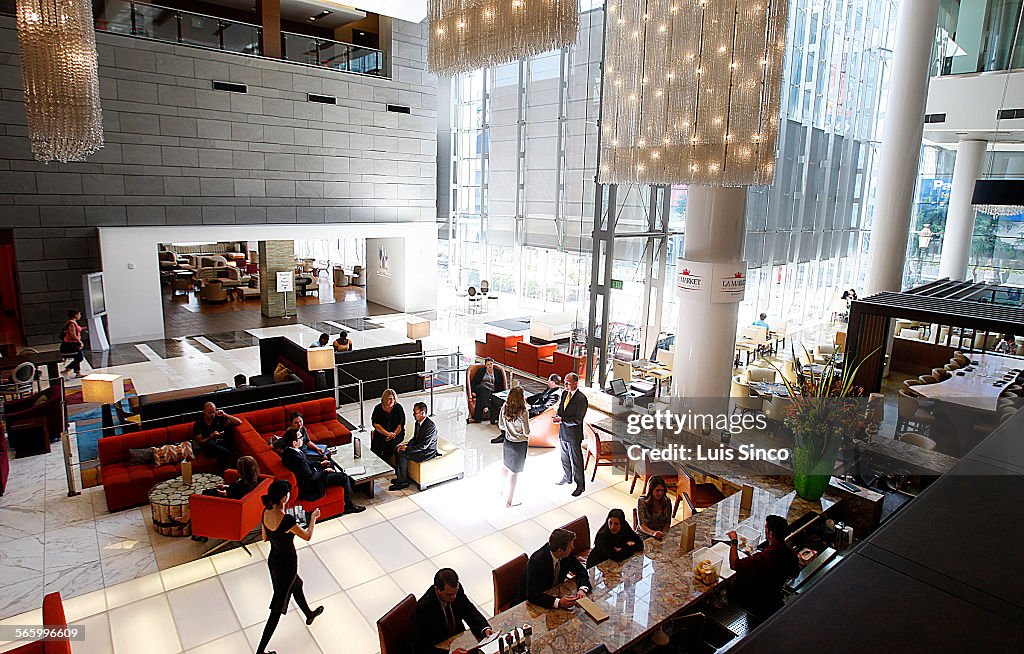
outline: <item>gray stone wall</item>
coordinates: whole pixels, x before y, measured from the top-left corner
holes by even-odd
[[[106,147],[86,163],[45,165],[32,160],[28,144],[14,19],[3,15],[0,19],[0,228],[14,228],[26,334],[30,343],[54,342],[68,306],[81,305],[81,273],[99,271],[97,226],[434,221],[436,216],[436,79],[426,71],[426,25],[394,21],[391,80],[387,80],[102,33],[97,34]],[[248,84],[247,95],[212,90],[214,80]],[[337,96],[337,106],[307,102],[307,92]],[[387,103],[409,106],[411,114],[386,112]]]
[[[280,317],[287,314],[294,315],[295,311],[295,292],[277,292],[276,278],[277,272],[286,272],[294,270],[294,241],[259,241],[259,261],[261,280],[261,310],[263,315],[269,317]]]

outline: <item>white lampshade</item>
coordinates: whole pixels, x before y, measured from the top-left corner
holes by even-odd
[[[95,373],[84,377],[82,385],[83,401],[87,403],[114,404],[124,398],[124,378],[120,375]]]
[[[334,351],[333,347],[318,347],[316,348],[310,348],[307,352],[307,366],[310,371],[321,370],[327,370],[333,368],[335,364]]]

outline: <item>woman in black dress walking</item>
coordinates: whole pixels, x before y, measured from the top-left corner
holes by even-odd
[[[261,522],[263,540],[271,541],[271,550],[267,560],[273,587],[273,598],[270,605],[270,614],[256,654],[277,654],[266,649],[282,615],[286,613],[289,600],[292,596],[305,616],[307,626],[311,624],[323,611],[325,607],[321,606],[314,610],[310,609],[303,593],[303,583],[297,572],[297,556],[293,540],[296,535],[307,541],[312,538],[316,521],[320,514],[319,508],[313,511],[307,529],[300,527],[293,516],[284,512],[290,498],[291,484],[284,480],[274,480],[262,498],[265,507]]]

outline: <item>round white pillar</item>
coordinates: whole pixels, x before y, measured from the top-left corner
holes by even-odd
[[[939,277],[948,277],[953,280],[963,281],[966,276],[975,221],[975,212],[971,203],[975,183],[981,174],[984,156],[987,148],[987,142],[982,140],[961,140],[958,145],[953,174],[946,222],[944,230],[939,272]]]
[[[935,38],[939,2],[935,0],[902,0],[899,12],[893,62],[880,156],[877,190],[870,245],[871,257],[865,295],[886,291],[901,291],[910,227],[913,198],[919,166],[921,142],[931,60],[931,53]]]
[[[691,398],[725,398],[729,396],[735,349],[738,311],[738,302],[711,303],[709,299],[695,299],[679,298],[672,388],[672,396]],[[683,259],[709,263],[736,263],[742,260],[745,231],[746,188],[711,188],[690,186],[687,195],[686,228]]]

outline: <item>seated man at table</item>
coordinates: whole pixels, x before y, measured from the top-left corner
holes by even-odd
[[[769,325],[766,321],[767,315],[766,313],[759,313],[759,319],[753,322],[751,325],[765,328],[767,330],[769,329]]]
[[[395,450],[395,464],[396,478],[388,489],[393,491],[406,489],[409,485],[408,467],[409,461],[423,462],[438,456],[437,443],[437,429],[433,421],[427,417],[427,405],[422,402],[416,402],[413,408],[413,412],[415,423],[413,437],[406,443],[399,444]]]
[[[417,602],[413,615],[413,637],[415,654],[436,654],[450,651],[436,645],[464,631],[467,625],[477,639],[491,635],[493,631],[479,610],[467,597],[455,571],[450,568],[441,568],[434,576],[433,584]],[[457,649],[453,652],[466,653],[465,649]]]
[[[329,334],[325,333],[321,333],[317,341],[314,342],[309,345],[309,348],[316,348],[327,347],[329,342],[330,338]]]
[[[281,455],[283,465],[295,475],[298,487],[298,499],[306,501],[315,501],[324,496],[329,486],[342,486],[344,490],[345,514],[363,512],[365,507],[354,504],[351,479],[342,471],[328,471],[324,469],[331,465],[330,461],[314,462],[301,450],[303,439],[296,429],[288,429],[282,437],[284,448]]]
[[[767,537],[767,548],[748,557],[740,558],[737,549],[738,542],[736,531],[726,532],[730,540],[729,565],[736,573],[734,581],[729,591],[729,599],[738,604],[759,619],[764,619],[783,606],[783,587],[786,581],[800,572],[796,552],[784,541],[790,532],[788,521],[780,515],[768,515],[765,520],[765,533]]]
[[[547,543],[530,556],[523,582],[525,598],[530,602],[546,608],[570,608],[591,589],[591,584],[586,568],[573,554],[575,535],[572,531],[559,528],[552,532]],[[549,589],[562,583],[570,572],[573,575],[577,589],[576,593],[560,597],[547,593]]]
[[[536,417],[558,402],[562,385],[562,378],[557,374],[551,374],[547,381],[548,384],[544,391],[531,395],[526,398],[530,418]]]
[[[230,415],[218,409],[213,402],[205,402],[202,417],[194,423],[193,432],[200,452],[217,459],[221,471],[227,468],[235,461],[236,456],[233,452],[232,439],[233,428],[241,424],[241,419]]]

